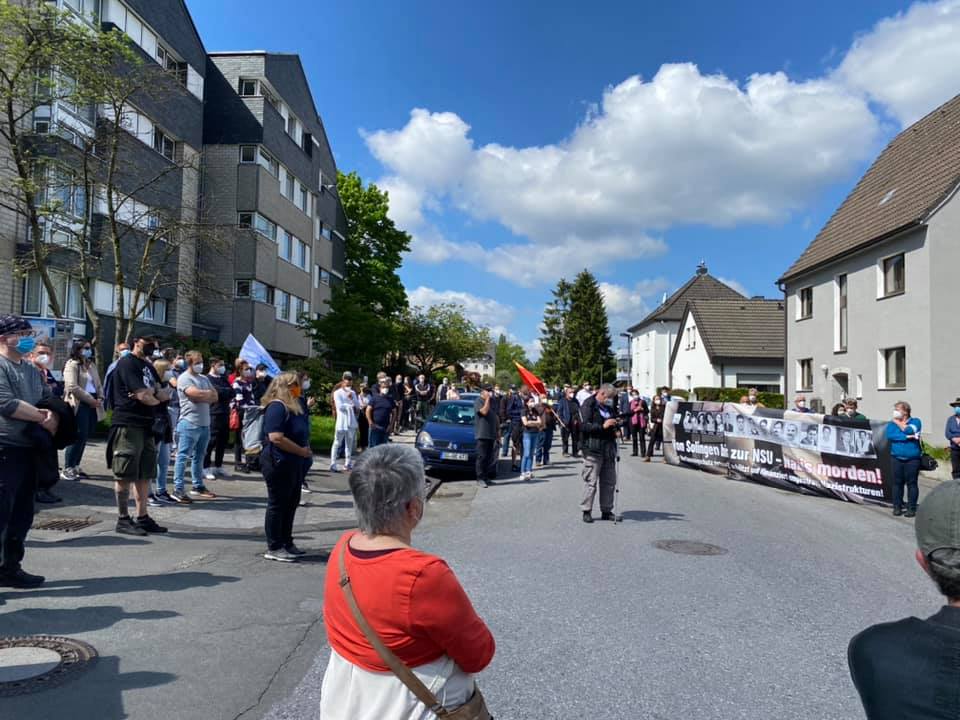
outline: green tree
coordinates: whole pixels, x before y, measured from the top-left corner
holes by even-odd
[[[508,341],[504,334],[500,334],[496,347],[495,353],[496,381],[503,385],[518,384],[522,381],[514,363],[518,363],[530,369],[530,363],[522,346]]]
[[[396,349],[396,323],[408,306],[406,292],[397,272],[401,265],[403,253],[409,249],[410,235],[397,228],[389,216],[389,195],[372,183],[365,186],[356,172],[338,175],[338,192],[347,221],[347,233],[345,251],[346,279],[333,287],[328,312],[318,319],[305,321],[303,326],[327,360],[337,367],[362,369],[368,375],[380,368],[387,353]]]
[[[489,350],[491,339],[487,328],[479,328],[467,318],[462,307],[454,304],[441,304],[426,309],[415,307],[404,313],[397,325],[397,336],[400,350],[408,363],[420,373],[430,376],[442,369],[480,356]]]
[[[545,310],[541,339],[542,355],[537,367],[541,377],[548,384],[568,382],[574,383],[612,381],[615,376],[615,361],[603,297],[595,277],[585,269],[570,283],[564,279],[560,280]]]

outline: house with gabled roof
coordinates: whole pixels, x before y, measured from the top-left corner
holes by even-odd
[[[728,299],[694,300],[687,303],[673,348],[670,363],[671,387],[692,391],[698,387],[725,387],[746,389],[752,387],[764,392],[783,393],[783,366],[785,347],[784,304],[780,299],[749,299]]]
[[[670,359],[687,304],[692,301],[735,300],[744,301],[745,297],[710,274],[705,264],[701,262],[698,266],[695,275],[638,323],[628,328],[631,365],[631,382],[643,395],[652,396],[658,388],[670,384]]]
[[[956,199],[960,178],[960,94],[894,137],[810,244],[778,281],[785,296],[787,319],[787,392],[804,391],[825,409],[847,397],[858,398],[861,410],[870,417],[888,417],[895,401],[906,400],[929,428],[936,428],[949,409],[946,404],[960,394],[960,341],[953,294],[960,265],[960,200]],[[937,431],[929,439],[942,441]]]

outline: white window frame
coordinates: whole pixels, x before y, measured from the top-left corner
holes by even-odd
[[[258,147],[255,145],[239,145],[239,162],[242,164],[256,164],[258,160]],[[252,158],[248,160],[244,160],[244,151],[246,150],[252,152]]]
[[[273,242],[278,242],[278,234],[279,226],[268,218],[259,213],[254,213],[253,222],[253,227],[254,231]]]
[[[256,97],[260,96],[260,83],[257,79],[241,77],[238,81],[238,95],[241,97]],[[253,83],[253,92],[248,94],[243,92],[245,82],[246,83]]]
[[[878,387],[883,390],[896,390],[901,391],[906,390],[908,381],[907,376],[907,349],[905,345],[899,345],[879,349],[878,354]],[[900,385],[889,385],[887,379],[887,375],[888,365],[887,354],[899,350],[903,350],[903,383]]]
[[[906,252],[901,251],[883,256],[877,260],[877,300],[900,296],[906,293]],[[886,279],[885,266],[886,262],[898,257],[902,257],[903,261],[903,288],[889,293],[886,290]]]
[[[849,278],[849,273],[838,273],[833,280],[834,306],[834,353],[841,353],[847,352],[849,344],[849,301],[850,297]],[[846,310],[845,339],[843,336],[843,324],[841,321],[841,313]],[[846,286],[845,291],[845,295],[841,295],[841,278],[843,278]],[[844,308],[840,306],[844,300],[846,304]]]
[[[813,364],[813,358],[801,358],[796,361],[796,380],[797,392],[812,392],[814,383]],[[807,363],[809,364],[809,386],[806,386],[804,374],[804,368]]]
[[[813,316],[813,285],[797,289],[796,300],[795,318],[797,321],[811,319]],[[803,295],[805,292],[809,292],[810,298],[810,309],[809,314],[804,314],[804,308]]]
[[[261,147],[258,147],[258,164],[266,169],[271,175],[279,180],[280,176],[280,163],[276,158]]]
[[[56,318],[49,309],[49,296],[37,271],[30,271],[22,279],[23,298],[22,303],[22,315],[30,317]],[[57,272],[50,272],[51,280],[57,289],[63,296],[58,298],[61,308],[67,318],[79,321],[86,321],[85,309],[83,304],[79,280],[63,273]],[[36,284],[36,294],[39,307],[28,307],[30,293],[28,289]]]

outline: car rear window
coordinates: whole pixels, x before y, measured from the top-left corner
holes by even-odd
[[[446,424],[467,425],[472,425],[474,421],[475,411],[473,404],[461,403],[441,403],[436,409],[429,421]]]

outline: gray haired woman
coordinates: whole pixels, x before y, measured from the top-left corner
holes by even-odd
[[[346,532],[332,551],[326,576],[324,619],[332,652],[322,685],[320,715],[325,720],[353,720],[360,717],[384,720],[432,719],[436,716],[420,698],[432,696],[448,710],[465,705],[483,707],[471,674],[481,671],[491,662],[496,648],[493,636],[473,606],[453,572],[441,558],[413,548],[411,534],[422,519],[426,502],[424,468],[419,453],[409,445],[383,444],[363,453],[349,478],[360,530]]]

